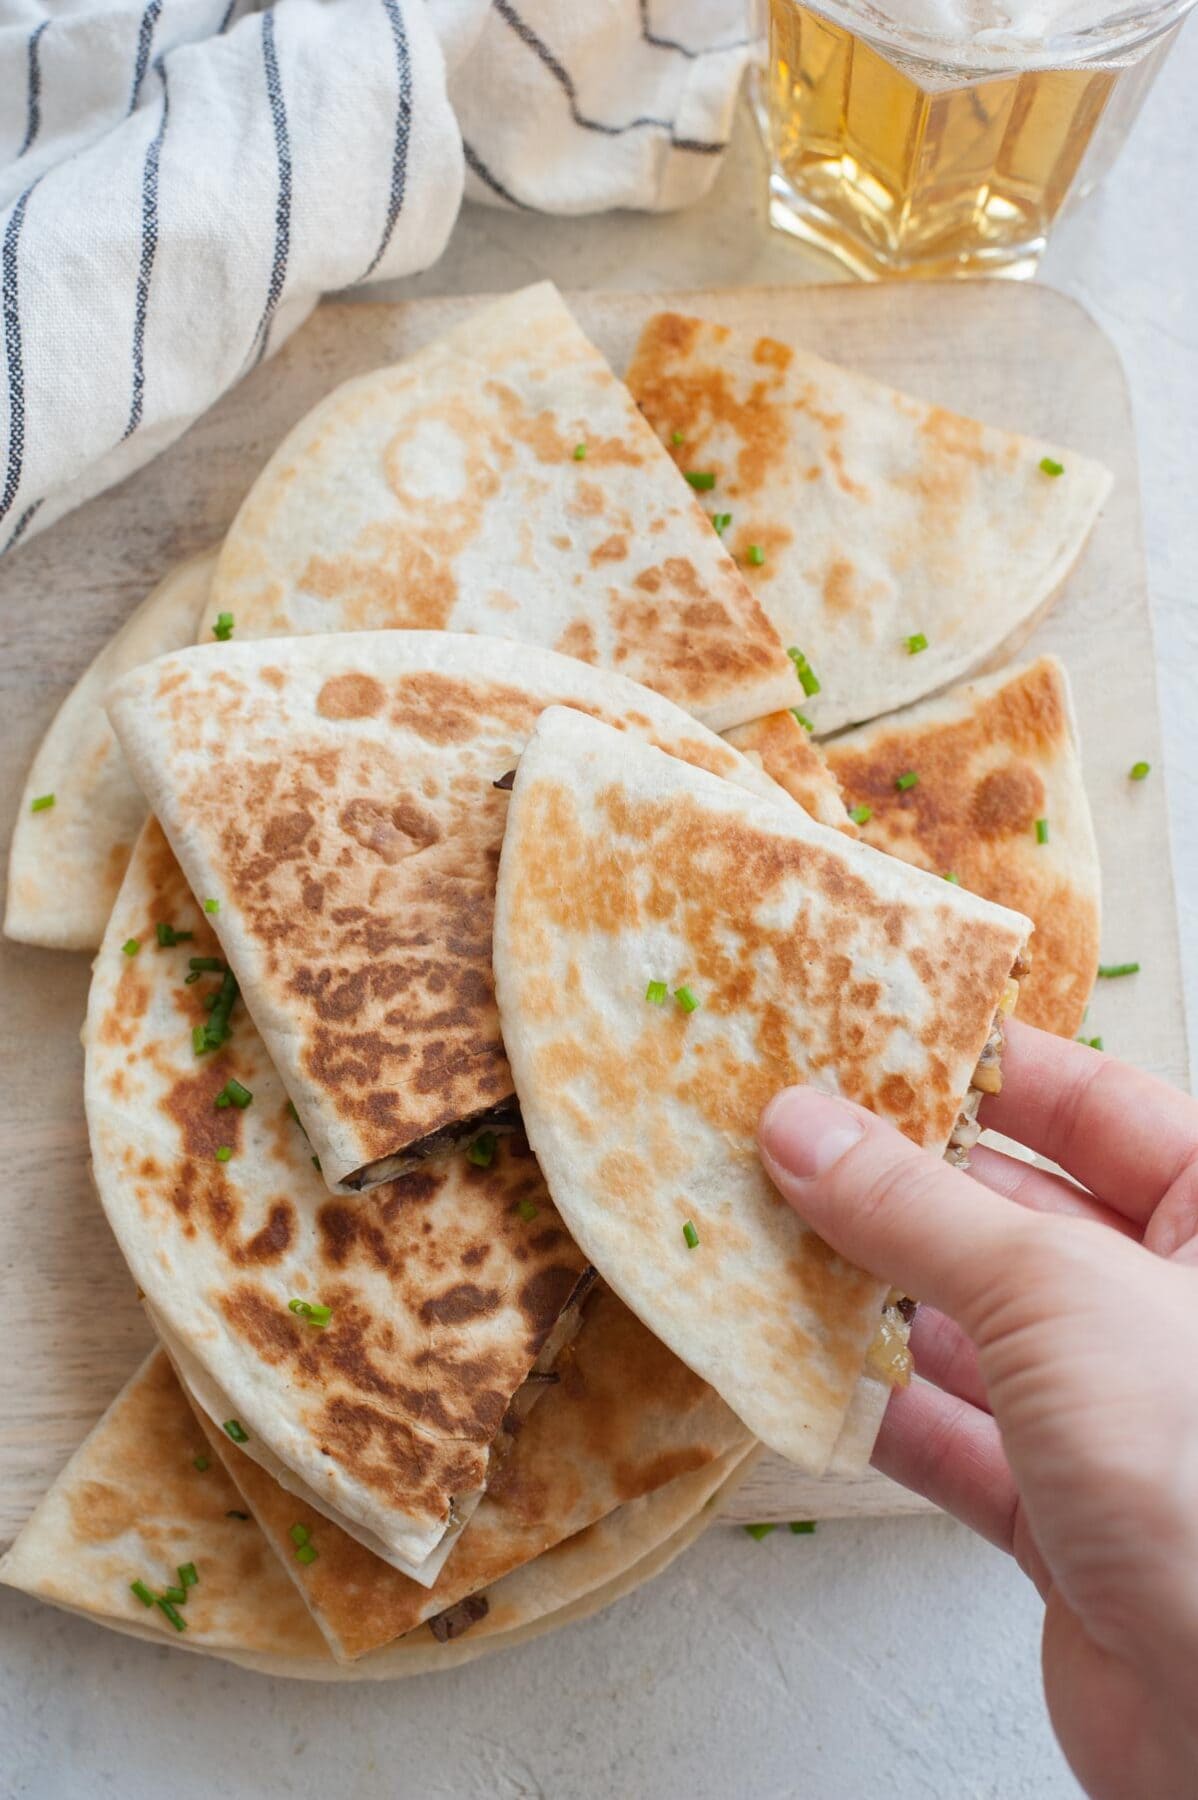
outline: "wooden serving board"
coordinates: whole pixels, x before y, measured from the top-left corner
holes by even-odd
[[[1187,1079],[1182,990],[1162,782],[1128,783],[1132,761],[1160,762],[1161,751],[1132,425],[1123,377],[1113,348],[1076,304],[1040,286],[998,282],[935,286],[827,286],[680,295],[581,294],[571,298],[582,324],[621,370],[643,319],[664,302],[776,335],[792,334],[818,352],[988,422],[1058,440],[1104,460],[1116,473],[1115,491],[1058,608],[1037,632],[1031,648],[1058,651],[1073,677],[1105,878],[1104,958],[1142,961],[1140,977],[1100,986],[1089,1020],[1114,1052],[1183,1086]],[[0,1545],[6,1542],[151,1342],[129,1279],[88,1182],[78,1034],[85,1007],[89,959],[1,943],[0,955],[0,1165],[0,1305],[6,1369],[0,1387]],[[285,431],[337,382],[408,353],[461,317],[475,302],[458,298],[397,305],[325,304],[287,345],[149,467],[73,514],[0,565],[0,737],[4,854],[26,765],[63,695],[100,648],[170,565],[220,539],[251,481]],[[776,1460],[765,1459],[729,1508],[739,1520],[907,1511],[919,1503],[876,1477],[850,1484],[809,1483]]]

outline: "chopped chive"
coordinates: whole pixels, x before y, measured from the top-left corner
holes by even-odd
[[[1037,843],[1042,845],[1048,842],[1049,836],[1049,830],[1047,818],[1040,818],[1035,821],[1035,833]]]
[[[167,1596],[157,1597],[156,1603],[178,1632],[186,1630],[186,1622]]]
[[[526,1199],[519,1201],[516,1209],[521,1219],[529,1224],[539,1216],[539,1208],[532,1202]]]
[[[497,1146],[497,1135],[492,1131],[487,1131],[480,1134],[469,1146],[466,1152],[467,1160],[475,1166],[486,1168],[492,1164]]]
[[[203,1024],[196,1024],[192,1030],[192,1045],[194,1053],[198,1056],[205,1053],[209,1046],[207,1042],[207,1027]]]
[[[211,1016],[207,1024],[194,1027],[192,1035],[193,1048],[197,1056],[218,1048],[230,1037],[229,1018],[239,992],[237,981],[231,970],[226,969],[219,989],[209,1003]]]
[[[288,1309],[293,1313],[300,1316],[307,1316],[310,1310],[310,1303],[302,1298],[293,1298],[288,1301]]]
[[[700,491],[709,491],[714,488],[716,480],[715,472],[705,471],[685,471],[685,479],[694,489]]]
[[[909,771],[896,778],[895,787],[900,791],[908,791],[918,783],[918,774],[913,771]]]
[[[231,1161],[232,1150],[230,1146],[222,1145],[217,1147],[214,1153],[216,1161],[223,1164]]]
[[[133,1581],[129,1584],[132,1592],[147,1607],[153,1606],[155,1597],[152,1592],[144,1582],[139,1579]]]
[[[56,794],[50,793],[32,798],[30,809],[32,813],[38,813],[52,808],[55,804]]]
[[[1060,477],[1064,472],[1064,465],[1049,456],[1045,456],[1040,460],[1039,467],[1044,474],[1050,477]]]
[[[685,1013],[689,1014],[696,1010],[700,1004],[699,1000],[688,986],[682,986],[674,991],[674,997],[678,1005]]]
[[[235,1509],[229,1509],[224,1516],[235,1519],[240,1521],[249,1522],[251,1516],[246,1512]]]
[[[905,646],[909,654],[914,655],[926,650],[928,646],[928,639],[924,633],[919,632],[907,636],[904,640]]]
[[[953,871],[944,872],[943,879],[953,885],[960,885],[960,880],[958,875]]]
[[[1083,1035],[1076,1037],[1076,1042],[1101,1051],[1104,1049],[1103,1040],[1101,1036],[1096,1036],[1088,1038]]]
[[[227,641],[232,637],[234,628],[234,615],[230,612],[220,612],[212,628],[214,637],[219,641]]]
[[[231,1440],[239,1444],[247,1442],[249,1435],[237,1419],[231,1419],[223,1422],[223,1428]]]
[[[202,972],[193,969],[185,978],[185,985],[194,985],[200,981]]]
[[[1141,966],[1138,961],[1134,961],[1121,964],[1109,965],[1099,965],[1097,973],[1100,978],[1111,979],[1133,974],[1139,972]]]
[[[220,902],[218,898],[209,897],[204,900],[203,905],[203,909],[205,913],[210,915],[215,914],[220,911]]]
[[[681,445],[685,440],[685,434],[680,430],[676,429],[671,432],[671,443],[676,446]]]
[[[749,544],[746,553],[746,561],[753,566],[760,566],[764,564],[765,556],[763,548],[757,544]]]
[[[803,729],[809,732],[813,732],[814,728],[812,723],[802,712],[799,708],[794,707],[789,709],[792,715]]]
[[[123,954],[129,957],[135,956],[138,952],[140,948],[140,940],[134,938],[130,938],[125,941],[122,947]]]
[[[185,1589],[198,1583],[198,1574],[194,1561],[177,1567],[177,1571],[180,1585]]]
[[[188,960],[189,970],[197,974],[206,972],[223,973],[226,966],[222,960],[216,957],[204,956],[190,956]]]
[[[759,1542],[777,1529],[776,1523],[757,1523],[744,1525],[744,1530],[750,1537]]]
[[[301,1124],[300,1117],[293,1101],[288,1099],[285,1110],[295,1123]]]
[[[200,1454],[193,1459],[193,1466],[199,1472],[206,1472],[210,1465],[209,1459],[206,1455]]]
[[[789,1531],[793,1534],[813,1534],[816,1529],[816,1521],[806,1520],[808,1521],[792,1521],[789,1525]]]
[[[168,923],[159,921],[155,927],[157,942],[160,947],[173,947],[179,943],[192,940],[195,932],[188,930],[179,931]]]
[[[585,460],[587,453],[587,445],[584,443],[579,443],[575,445],[573,452],[573,458],[577,461]]]
[[[307,1315],[308,1322],[314,1326],[324,1328],[330,1322],[332,1310],[328,1304],[322,1303],[312,1303],[309,1307]]]
[[[645,996],[646,1001],[655,1005],[663,1005],[668,995],[668,986],[665,981],[657,980],[650,980],[647,985]]]
[[[310,1541],[310,1530],[304,1524],[297,1522],[290,1527],[288,1534],[292,1541],[297,1547],[301,1547]]]
[[[309,1565],[317,1559],[318,1553],[312,1544],[308,1543],[299,1547],[296,1551],[296,1560],[303,1565]]]
[[[722,537],[724,533],[732,523],[732,514],[727,512],[713,514],[712,523],[716,533]]]
[[[1129,774],[1129,779],[1136,781],[1143,781],[1150,772],[1151,766],[1147,761],[1138,761],[1132,765]]]
[[[224,1087],[214,1098],[215,1108],[222,1109],[232,1106],[242,1111],[251,1104],[253,1097],[252,1092],[234,1078],[229,1078]]]
[[[851,809],[848,815],[850,820],[858,826],[868,822],[872,817],[872,808],[864,804],[859,804]]]
[[[804,654],[792,645],[786,653],[795,668],[796,673],[805,694],[809,699],[821,691],[821,684],[811,668]]]
[[[181,1605],[186,1603],[187,1595],[185,1588],[181,1586],[172,1585],[164,1589],[162,1599],[170,1602],[175,1605]]]
[[[683,1224],[682,1234],[687,1247],[692,1250],[699,1245],[699,1234],[692,1221],[688,1220]]]

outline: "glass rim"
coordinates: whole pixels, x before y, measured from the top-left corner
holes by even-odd
[[[874,0],[788,0],[791,6],[800,6],[898,56],[935,64],[952,73],[990,78],[1003,74],[1103,64],[1150,43],[1181,22],[1198,0],[1152,0],[1152,4],[1127,4],[1095,23],[1025,44],[1010,36],[995,38],[951,36],[904,22]]]

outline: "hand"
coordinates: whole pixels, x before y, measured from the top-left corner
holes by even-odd
[[[893,1395],[873,1457],[876,1467],[923,1494],[1016,1557],[1044,1598],[1043,1668],[1049,1716],[1078,1779],[1097,1800],[1192,1800],[1198,1792],[1198,1102],[1097,1052],[1009,1022],[1001,1093],[983,1104],[982,1121],[1058,1163],[1083,1186],[987,1148],[975,1150],[969,1176],[951,1168],[866,1111],[808,1088],[785,1089],[765,1108],[759,1132],[763,1162],[782,1195],[836,1250],[922,1301],[911,1335],[919,1381]]]

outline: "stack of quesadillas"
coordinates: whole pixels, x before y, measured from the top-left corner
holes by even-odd
[[[1033,616],[1077,552],[1105,490],[1103,471],[1073,456],[1067,503],[1052,514],[1028,472],[1043,447],[954,418],[765,339],[750,345],[673,315],[650,321],[625,388],[547,284],[503,299],[403,364],[348,383],[291,432],[247,496],[219,553],[171,577],[76,687],[29,777],[57,791],[59,832],[25,806],[10,863],[9,934],[98,949],[87,1018],[85,1095],[95,1188],[161,1342],[65,1470],[0,1568],[0,1578],[121,1629],[292,1675],[384,1677],[451,1665],[583,1614],[665,1566],[764,1442],[813,1475],[865,1465],[892,1381],[906,1378],[909,1303],[838,1258],[779,1201],[755,1154],[755,1121],[773,1091],[796,1080],[852,1096],[959,1163],[978,1134],[978,1101],[1000,1081],[1001,1019],[1023,984],[1039,1020],[1067,1030],[1097,962],[1097,874],[1064,672],[1045,659],[820,744],[813,733],[912,699],[973,666]],[[926,635],[930,654],[894,656],[903,628]],[[1036,819],[1069,813],[1038,861]],[[972,540],[1007,578],[982,579]]]

